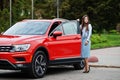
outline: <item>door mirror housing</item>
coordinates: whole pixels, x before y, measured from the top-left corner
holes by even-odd
[[[53,37],[57,38],[55,37],[60,36],[62,35],[62,32],[60,31],[56,31],[53,33]]]

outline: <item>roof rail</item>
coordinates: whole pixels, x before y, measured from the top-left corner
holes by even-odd
[[[65,21],[69,21],[69,20],[61,18],[55,18],[52,20],[58,20]]]

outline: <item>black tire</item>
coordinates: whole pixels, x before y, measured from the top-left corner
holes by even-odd
[[[80,63],[73,64],[75,70],[80,70],[84,69],[85,65],[85,63],[84,59],[80,61]]]
[[[47,70],[47,58],[44,52],[42,51],[37,51],[33,57],[33,58],[30,69],[29,68],[29,73],[31,77],[36,78],[42,78],[45,74]]]

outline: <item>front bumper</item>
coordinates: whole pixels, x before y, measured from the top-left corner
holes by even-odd
[[[31,54],[27,52],[13,52],[15,53],[7,52],[0,52],[0,69],[21,69],[29,67],[31,62],[32,58]]]
[[[28,68],[30,67],[30,63],[22,64],[13,64],[7,60],[0,60],[0,69],[6,69],[15,70],[19,70],[23,69]]]

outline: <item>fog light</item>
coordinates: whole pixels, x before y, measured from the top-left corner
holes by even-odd
[[[17,60],[15,61],[25,61],[25,58],[23,57],[13,57]]]

